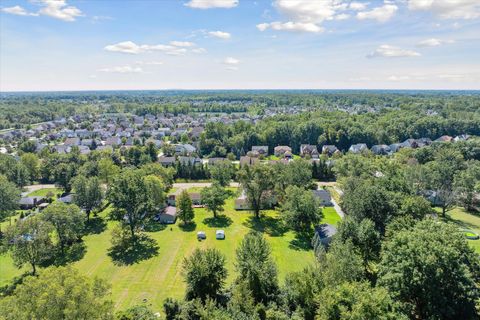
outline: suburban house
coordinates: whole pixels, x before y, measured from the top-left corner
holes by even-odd
[[[189,144],[179,144],[175,145],[175,153],[179,155],[188,155],[192,154],[196,152],[196,148],[193,145]]]
[[[242,193],[239,197],[235,199],[235,201],[234,206],[235,210],[249,210],[250,208],[250,206],[247,200],[245,193]]]
[[[45,202],[46,201],[44,197],[40,196],[36,196],[30,197],[26,196],[28,197],[22,197],[19,201],[19,205],[22,210],[32,209]]]
[[[384,144],[380,144],[382,145],[376,145],[372,146],[371,150],[374,154],[379,155],[387,155],[392,153],[392,152],[389,146]]]
[[[274,155],[278,157],[284,157],[285,153],[289,152],[291,156],[292,150],[289,146],[276,146],[274,149]]]
[[[268,156],[268,146],[252,146],[251,152],[252,151],[254,153],[258,153],[260,155]]]
[[[365,143],[358,143],[360,144],[355,144],[350,146],[349,151],[356,154],[361,153],[369,149]]]
[[[246,156],[242,156],[241,158],[240,156],[240,160],[239,162],[240,166],[249,165],[247,166],[253,165],[259,162],[259,159],[255,157]]]
[[[453,137],[446,135],[444,135],[440,137],[433,141],[436,142],[451,142],[453,139]]]
[[[183,189],[177,189],[176,191],[167,195],[167,202],[168,206],[176,206],[176,199],[183,191]],[[190,198],[192,202],[192,205],[197,206],[201,206],[202,204],[201,198],[201,194],[197,192],[192,192],[194,193],[189,193]]]
[[[332,199],[330,194],[327,190],[323,189],[320,189],[316,190],[312,190],[312,192],[315,198],[319,201],[321,207],[322,206],[333,206]]]
[[[316,146],[315,145],[303,144],[300,147],[300,154],[302,157],[309,156],[314,159],[318,159],[319,157],[319,153]]]
[[[159,156],[158,159],[158,161],[161,165],[166,166],[171,166],[175,165],[175,157],[171,157]]]
[[[177,211],[176,207],[172,206],[167,206],[162,212],[155,216],[155,220],[163,224],[174,224],[176,221],[177,215]]]
[[[72,138],[68,138],[65,140],[64,145],[69,146],[79,146],[80,144],[80,139],[76,137]]]
[[[325,154],[329,154],[327,155],[332,156],[336,151],[337,153],[338,149],[335,145],[324,145],[322,148],[322,153]]]

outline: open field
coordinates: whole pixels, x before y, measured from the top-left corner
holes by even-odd
[[[183,298],[185,286],[181,273],[181,267],[183,258],[188,256],[195,248],[204,248],[215,247],[227,256],[227,265],[229,272],[228,283],[232,282],[236,276],[234,269],[235,255],[235,249],[246,233],[253,229],[263,232],[271,245],[273,257],[278,266],[280,282],[288,272],[301,270],[304,266],[314,261],[313,252],[301,241],[296,239],[294,233],[284,229],[279,220],[275,211],[265,211],[260,221],[253,220],[253,214],[246,211],[235,211],[233,207],[235,197],[231,197],[226,203],[224,215],[216,219],[212,219],[212,214],[201,208],[195,209],[195,227],[183,229],[177,224],[164,227],[156,224],[156,230],[146,233],[158,243],[158,252],[154,257],[128,265],[119,265],[114,263],[108,253],[110,247],[111,231],[116,222],[110,221],[103,227],[99,227],[96,234],[91,234],[84,237],[86,252],[82,259],[74,263],[77,268],[90,276],[97,276],[105,279],[112,284],[112,298],[117,309],[123,309],[135,304],[141,303],[145,298],[155,311],[161,311],[163,300],[167,297]],[[6,284],[13,277],[22,273],[12,266],[10,257],[3,255],[0,259],[1,270],[0,277],[0,284]],[[216,229],[225,229],[226,239],[221,241],[214,238]],[[196,240],[196,231],[206,231],[207,239],[201,242]],[[109,209],[108,207],[101,215],[106,218]]]

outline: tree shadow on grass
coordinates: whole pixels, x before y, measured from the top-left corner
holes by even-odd
[[[74,243],[68,247],[64,249],[64,253],[59,253],[55,259],[54,265],[65,265],[69,263],[81,260],[84,256],[86,252],[86,247],[84,242],[83,241],[79,241]]]
[[[311,235],[307,233],[299,233],[297,232],[294,239],[290,241],[289,248],[298,251],[307,251],[312,249],[311,239]]]
[[[106,226],[107,226],[106,222],[103,218],[96,216],[98,217],[91,217],[89,221],[85,224],[85,233],[86,235],[93,234],[99,234],[106,230]]]
[[[244,225],[254,230],[259,232],[266,233],[273,237],[283,236],[288,229],[280,219],[272,217],[266,216],[258,218],[252,216],[245,221]]]
[[[478,225],[476,225],[472,223],[453,218],[447,214],[446,218],[444,220],[447,222],[453,223],[463,229],[478,229]]]
[[[30,272],[25,272],[20,275],[15,277],[7,284],[2,287],[0,287],[0,296],[9,296],[13,294],[18,285],[24,284],[23,283],[25,278],[32,275],[32,273]]]
[[[154,232],[161,231],[167,228],[167,225],[153,220],[148,220],[143,227],[143,230],[147,232]]]
[[[203,223],[210,227],[215,227],[219,228],[226,227],[230,226],[232,223],[233,222],[231,218],[225,215],[219,215],[216,217],[205,218],[203,221]]]
[[[115,245],[114,245],[109,249],[108,254],[112,259],[113,263],[116,265],[131,265],[139,262],[153,257],[157,255],[159,247],[156,241],[144,234],[136,235],[136,239],[134,242],[131,238],[127,238]]]
[[[185,232],[191,232],[195,230],[196,228],[196,223],[192,221],[193,222],[185,223],[180,223],[179,226],[180,229]]]

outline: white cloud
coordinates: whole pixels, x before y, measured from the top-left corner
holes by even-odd
[[[119,52],[123,53],[136,54],[140,53],[144,51],[140,46],[131,41],[125,41],[115,44],[111,45],[107,45],[104,49],[104,50],[114,52]]]
[[[334,19],[337,20],[345,20],[351,17],[350,16],[350,15],[345,13],[341,13],[341,14],[336,15]]]
[[[350,9],[352,10],[359,11],[367,9],[368,3],[353,2],[351,2],[349,6]]]
[[[222,39],[229,39],[231,38],[231,34],[227,32],[219,31],[210,31],[209,30],[208,35]]]
[[[16,5],[17,6],[2,8],[1,11],[3,12],[16,15],[25,16],[38,16],[38,14],[36,13],[31,13],[26,11],[23,7]]]
[[[282,23],[277,21],[278,22],[266,23],[261,23],[256,26],[258,30],[263,31],[270,29],[278,31],[289,31],[304,32],[319,33],[324,31],[324,28],[317,25],[318,24],[307,22],[293,22],[291,21]]]
[[[439,46],[445,44],[450,44],[455,42],[452,40],[443,40],[434,38],[430,38],[430,39],[423,40],[417,43],[417,46],[420,47],[434,47]]]
[[[240,62],[241,61],[237,59],[232,57],[228,57],[226,58],[225,58],[223,62],[225,63],[223,64],[232,65],[238,65]]]
[[[239,2],[238,0],[190,0],[189,2],[184,5],[187,6],[191,8],[201,9],[220,8],[232,8],[237,6]]]
[[[108,68],[104,68],[97,70],[101,72],[114,73],[143,73],[143,69],[140,67],[134,67],[127,65],[125,66],[120,66]]]
[[[391,4],[386,4],[380,7],[377,7],[369,11],[365,11],[359,12],[357,14],[357,19],[362,20],[371,19],[376,20],[380,22],[385,22],[392,18],[398,9],[397,5]]]
[[[192,50],[193,53],[202,54],[207,52],[208,51],[204,48],[196,48]]]
[[[81,10],[76,7],[72,6],[68,6],[65,0],[40,0],[40,3],[44,6],[39,10],[39,14],[48,16],[65,21],[75,21],[76,17],[84,16]]]
[[[473,19],[480,18],[480,1],[476,0],[408,0],[408,7],[410,10],[414,10],[431,11],[435,15],[443,19]]]
[[[173,45],[166,45],[162,44],[154,45],[138,45],[130,40],[122,42],[104,47],[104,50],[112,52],[116,52],[132,54],[138,54],[146,52],[159,51],[169,55],[182,55],[188,52],[186,48]],[[186,43],[181,43],[185,46]]]
[[[282,13],[289,18],[286,22],[279,21],[267,23],[261,23],[257,25],[257,30],[264,31],[268,29],[283,31],[291,31],[304,32],[319,33],[325,30],[322,25],[323,21],[342,20],[348,19],[350,15],[344,11],[362,7],[362,4],[354,2],[350,4],[343,0],[276,0],[273,5]],[[352,9],[349,5],[353,5]]]
[[[388,76],[387,80],[392,81],[403,81],[411,79],[410,76],[397,76],[393,75],[389,77]]]
[[[33,3],[41,6],[40,10],[36,13],[31,12],[27,12],[23,7],[17,5],[12,7],[2,8],[3,12],[16,15],[27,16],[37,16],[42,15],[51,17],[57,19],[70,22],[75,21],[77,17],[84,16],[81,10],[74,6],[69,6],[65,0],[38,0]]]
[[[192,47],[196,45],[192,42],[188,42],[184,41],[186,42],[178,41],[172,41],[171,40],[170,45],[178,47]]]
[[[366,56],[369,58],[382,57],[413,57],[420,56],[421,54],[417,52],[410,50],[404,49],[397,47],[384,44],[384,45],[379,46],[376,50]]]
[[[348,6],[347,3],[340,0],[321,0],[317,1],[307,0],[276,0],[274,4],[277,8],[295,21],[320,23],[326,20],[332,20],[339,11],[346,10]]]
[[[142,65],[163,65],[163,62],[161,61],[136,61],[135,64]]]

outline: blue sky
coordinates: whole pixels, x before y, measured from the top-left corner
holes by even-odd
[[[229,0],[128,1],[72,0],[0,0],[0,91],[96,90],[125,89],[273,89],[292,88],[333,89],[337,88],[396,89],[480,89],[480,0],[389,0],[385,1],[337,0],[283,0],[263,1]]]

